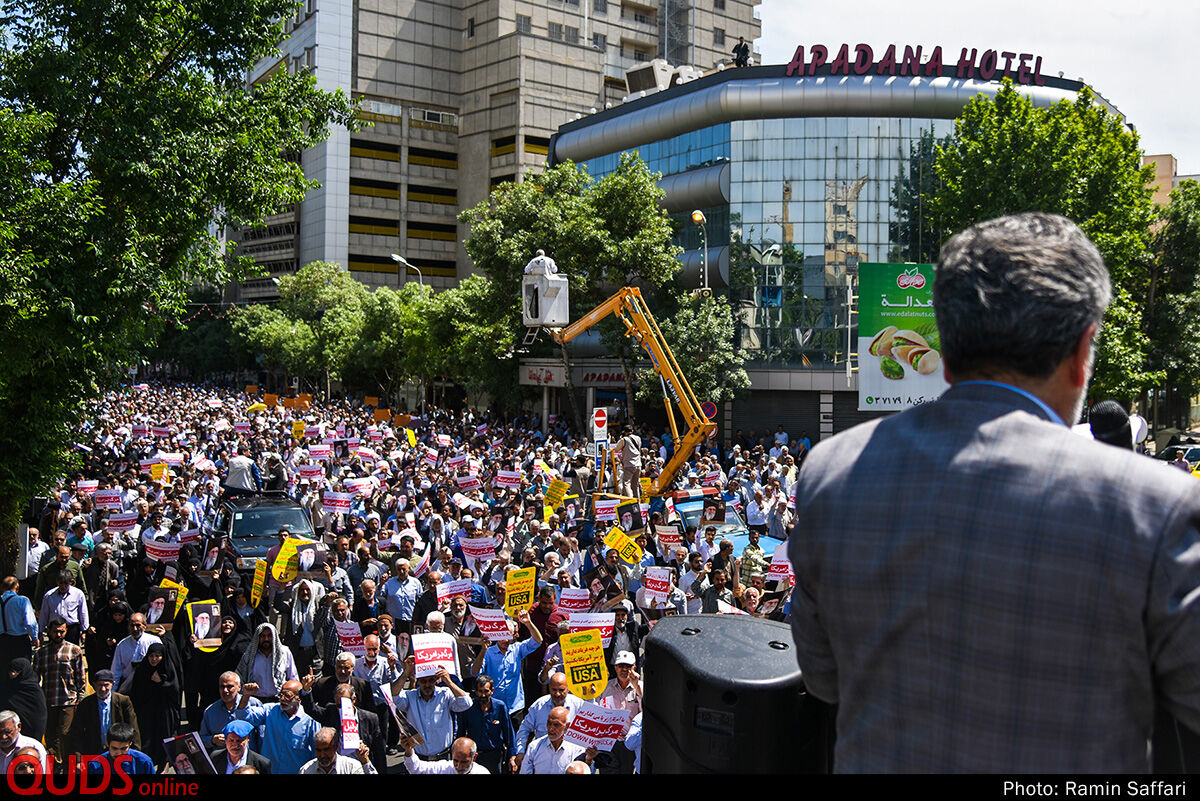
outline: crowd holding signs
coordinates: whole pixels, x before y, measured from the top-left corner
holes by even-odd
[[[433,410],[416,415],[348,401],[331,403],[176,385],[146,385],[99,401],[79,431],[85,469],[58,487],[34,531],[19,587],[34,609],[62,613],[52,588],[64,570],[84,596],[89,622],[67,620],[68,644],[81,645],[93,688],[111,671],[111,690],[130,699],[139,719],[138,743],[156,770],[225,773],[239,766],[275,772],[397,772],[386,756],[404,751],[407,772],[459,771],[459,742],[474,742],[469,772],[561,772],[573,764],[604,772],[635,771],[640,737],[642,640],[663,615],[723,612],[784,618],[791,575],[783,548],[767,554],[757,537],[787,523],[793,468],[699,454],[681,483],[697,493],[708,482],[700,531],[689,525],[670,498],[624,498],[599,491],[584,445],[559,422],[545,435],[534,419],[506,420]],[[627,432],[623,439],[642,447],[633,488],[646,487],[670,454],[664,441]],[[747,510],[751,542],[736,556],[716,534],[728,505]],[[281,749],[272,731],[282,721],[305,721],[298,746]],[[60,755],[74,746],[69,738],[49,744]],[[53,619],[38,620],[40,640]]]

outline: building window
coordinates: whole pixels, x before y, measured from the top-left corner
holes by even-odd
[[[605,34],[598,33],[594,33],[592,39],[593,47],[600,50],[606,50],[607,44],[607,38]]]
[[[570,44],[579,44],[579,28],[567,26],[565,29],[565,41]]]
[[[578,6],[579,4],[579,0],[565,0],[565,4],[568,5]]]
[[[475,21],[474,17],[470,17],[467,22],[467,35],[469,39],[475,35]]]
[[[714,0],[713,6],[714,10],[723,11],[726,9],[726,5],[725,0]]]
[[[553,40],[561,41],[563,38],[563,27],[560,23],[550,22],[548,25],[548,37]]]
[[[607,14],[607,0],[593,0],[593,10],[595,14]]]
[[[494,157],[515,153],[516,149],[516,139],[515,135],[510,135],[492,140],[491,156]]]
[[[519,15],[516,16],[516,30],[521,33],[527,34],[531,33],[531,16]]]
[[[317,65],[316,62],[316,45],[305,48],[305,66],[310,70],[315,70]]]
[[[713,42],[714,46],[720,47],[725,45],[726,36],[724,28],[715,28],[713,32]]]

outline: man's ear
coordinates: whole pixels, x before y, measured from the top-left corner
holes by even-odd
[[[1091,378],[1093,360],[1093,342],[1098,329],[1098,323],[1091,323],[1080,336],[1075,348],[1068,358],[1070,363],[1069,376],[1074,387],[1084,387]]]

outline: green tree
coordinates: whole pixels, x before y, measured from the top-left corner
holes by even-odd
[[[732,308],[726,300],[718,297],[700,298],[686,293],[677,297],[678,307],[675,313],[659,321],[659,327],[680,368],[698,399],[719,404],[739,396],[750,388],[750,379],[744,367],[744,356],[734,345],[734,320]],[[639,378],[638,396],[643,400],[664,400],[658,375],[652,370],[643,370]]]
[[[937,148],[936,171],[941,183],[930,198],[929,211],[945,232],[959,231],[978,221],[1027,210],[1057,213],[1075,220],[1101,250],[1113,280],[1114,297],[1103,327],[1092,390],[1095,395],[1131,399],[1163,375],[1147,369],[1147,346],[1142,327],[1144,297],[1136,289],[1145,282],[1144,267],[1154,213],[1148,187],[1153,170],[1142,165],[1138,138],[1085,87],[1074,102],[1061,101],[1047,108],[1037,108],[1007,80],[993,100],[980,95],[967,104],[946,144]]]
[[[300,152],[325,138],[329,124],[352,122],[347,98],[319,90],[312,75],[281,70],[247,90],[244,74],[262,59],[275,55],[293,0],[215,0],[198,4],[169,0],[138,0],[117,4],[95,0],[13,0],[0,18],[0,422],[0,446],[7,455],[0,470],[0,569],[9,570],[15,557],[13,532],[27,500],[70,466],[71,430],[83,401],[121,376],[155,334],[162,318],[178,317],[193,279],[221,285],[244,269],[227,261],[211,226],[254,224],[272,211],[301,200],[309,186],[299,165],[281,154]]]
[[[1150,366],[1164,373],[1164,386],[1177,397],[1188,398],[1200,388],[1200,183],[1185,180],[1171,192],[1169,204],[1162,210],[1152,243],[1152,256],[1147,262],[1142,290],[1146,301],[1144,328],[1150,350],[1149,359]],[[1184,412],[1168,422],[1186,429],[1190,422]]]
[[[481,273],[491,279],[489,310],[480,324],[515,333],[520,331],[519,289],[524,267],[540,248],[557,263],[560,272],[570,279],[572,319],[596,305],[617,286],[633,285],[652,290],[670,281],[678,270],[678,248],[670,244],[673,224],[659,203],[663,193],[656,183],[661,176],[648,170],[637,154],[624,154],[616,170],[594,183],[579,166],[567,161],[517,184],[503,184],[485,202],[463,212],[459,220],[472,227],[464,246]],[[607,326],[601,329],[606,343],[617,352],[626,368],[634,349]],[[515,363],[509,362],[498,375],[504,378],[488,392],[503,393],[512,382]],[[583,423],[571,385],[567,386],[576,427]],[[559,349],[566,362],[566,348]]]
[[[429,290],[415,283],[407,283],[396,292],[385,286],[368,293],[364,301],[364,322],[357,352],[352,360],[354,379],[363,386],[379,387],[385,397],[391,397],[405,381],[415,377],[425,388],[446,371],[446,357],[443,346],[432,338],[432,321],[437,305],[436,296]]]

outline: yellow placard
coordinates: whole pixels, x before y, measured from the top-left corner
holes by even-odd
[[[379,403],[379,398],[374,396],[366,396],[364,399],[365,406],[378,407]]]
[[[245,390],[245,394],[250,395],[257,394],[259,389],[258,385],[252,385],[246,385]]]
[[[177,614],[181,606],[185,604],[188,594],[188,589],[182,585],[169,579],[164,579],[160,582],[159,586],[163,588],[171,588],[176,589],[177,593],[175,609]]]
[[[506,577],[505,612],[515,618],[518,611],[531,609],[535,602],[534,591],[536,584],[536,567],[530,567],[508,573]]]
[[[382,408],[380,409],[375,409],[373,413],[373,421],[378,422],[388,420],[391,416],[390,409],[386,408]]]
[[[257,607],[262,597],[266,582],[267,566],[266,559],[257,559],[251,593],[251,607]]]
[[[201,604],[217,603],[215,600],[210,599],[205,601],[196,601],[186,607],[190,633],[195,631],[194,607]],[[194,645],[198,650],[211,653],[216,651],[220,645],[214,645],[202,647],[198,645]],[[216,639],[220,640],[220,617],[219,614],[215,624],[216,628],[215,632],[210,630],[210,634],[215,633]]]
[[[263,401],[268,407],[273,408],[279,405],[279,398],[278,394],[268,394],[263,395]]]
[[[555,514],[555,507],[553,506],[545,505],[543,509],[543,522],[549,523],[551,516]]]
[[[561,648],[563,664],[570,691],[575,695],[586,700],[594,698],[602,693],[608,681],[607,669],[605,663],[601,632],[597,628],[560,635],[559,642]]]
[[[651,490],[652,480],[647,477],[642,477],[639,479],[643,497],[644,496],[649,496]]]
[[[613,527],[606,535],[604,539],[605,545],[616,550],[623,561],[632,564],[639,564],[643,556],[643,550],[635,541],[631,539],[618,527]]]
[[[561,479],[554,479],[550,484],[546,491],[544,498],[545,505],[556,509],[562,502],[569,487],[568,483]]]
[[[292,436],[298,440],[304,437],[306,423],[301,420],[293,421],[292,428]]]
[[[168,466],[164,463],[158,463],[151,466],[150,472],[152,480],[168,484],[170,483],[170,476]]]
[[[410,447],[416,447],[417,443],[417,437],[415,433],[412,429],[405,429],[406,436],[409,443]]]
[[[285,584],[291,582],[297,577],[299,565],[297,546],[310,541],[300,538],[289,537],[284,542],[277,555],[271,570],[272,575],[275,580]]]

